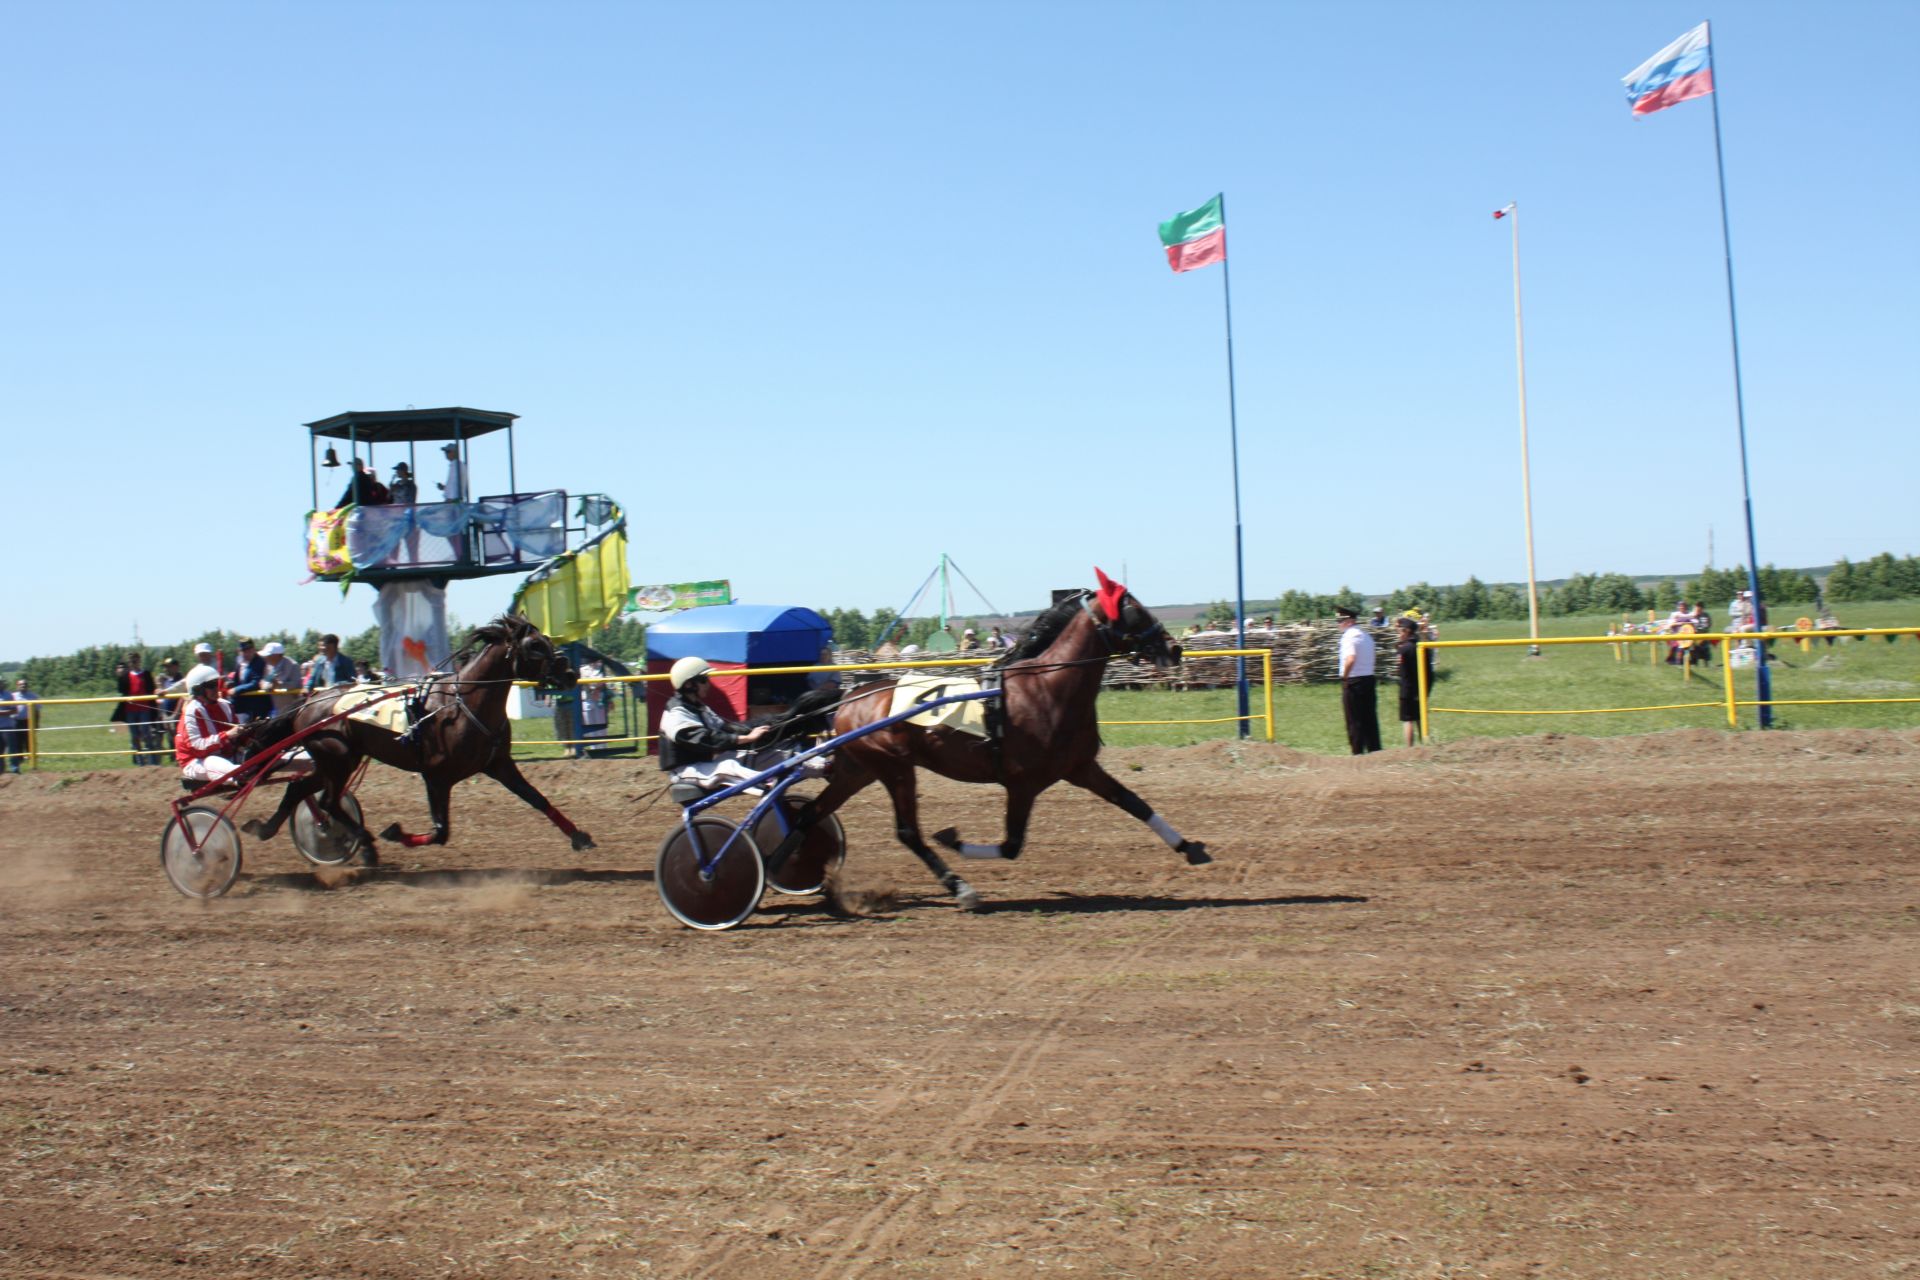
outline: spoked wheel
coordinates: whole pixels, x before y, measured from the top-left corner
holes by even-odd
[[[692,839],[685,822],[677,823],[661,844],[656,858],[655,885],[665,906],[674,917],[687,926],[702,930],[722,930],[734,927],[753,914],[765,890],[765,875],[760,851],[748,834],[723,818],[702,816],[691,820]],[[705,877],[701,872],[701,863],[724,847],[724,851]]]
[[[232,823],[213,808],[195,806],[187,808],[178,820],[169,820],[161,838],[160,861],[170,882],[182,895],[204,899],[218,897],[227,892],[237,877],[241,864],[241,840]]]
[[[778,868],[768,868],[767,879],[769,886],[777,892],[788,895],[809,895],[818,893],[825,887],[829,877],[843,862],[846,847],[844,830],[836,815],[829,815],[809,829],[801,843]],[[785,838],[785,830],[778,816],[770,809],[753,828],[752,834],[763,855],[770,858]],[[788,822],[793,821],[789,809]]]
[[[359,849],[357,834],[324,809],[317,797],[308,796],[296,806],[291,823],[291,837],[299,852],[312,864],[324,866],[340,865],[350,860]],[[358,824],[363,825],[362,811],[353,795],[349,793],[341,796],[340,807]]]

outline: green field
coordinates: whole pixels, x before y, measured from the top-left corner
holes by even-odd
[[[1724,697],[1720,665],[1696,670],[1690,683],[1680,669],[1648,661],[1647,644],[1636,644],[1628,661],[1616,661],[1611,646],[1548,646],[1540,658],[1527,657],[1525,647],[1440,651],[1437,656],[1438,680],[1431,699],[1435,705],[1508,710],[1581,709],[1715,701]],[[1770,672],[1774,699],[1920,698],[1920,643],[1907,636],[1890,645],[1884,639],[1816,641],[1810,653],[1793,644],[1777,644]],[[1726,728],[1723,705],[1697,709],[1596,715],[1434,715],[1434,740],[1547,733],[1598,735],[1645,733],[1680,727]],[[1347,751],[1337,686],[1278,686],[1275,691],[1275,740],[1303,751],[1338,754]],[[1235,713],[1232,690],[1185,693],[1109,692],[1100,702],[1102,720],[1226,717]],[[1864,703],[1844,706],[1791,706],[1774,709],[1775,728],[1906,727],[1920,725],[1920,703]],[[1232,735],[1232,725],[1109,727],[1105,739],[1115,745],[1183,745]],[[1920,627],[1920,600],[1846,606],[1839,614],[1849,627]],[[1526,622],[1454,622],[1441,626],[1442,640],[1525,638]],[[1543,618],[1542,637],[1604,635],[1609,617]],[[1383,739],[1391,749],[1399,740],[1396,690],[1383,682],[1380,697]],[[1751,669],[1735,671],[1736,699],[1754,699],[1755,674]],[[1758,728],[1758,710],[1742,706],[1738,714],[1742,730]],[[1257,687],[1252,710],[1262,710]]]
[[[1633,646],[1629,661],[1617,661],[1610,646],[1549,646],[1539,658],[1528,657],[1524,647],[1439,651],[1434,705],[1498,710],[1580,709],[1706,702],[1717,704],[1695,709],[1598,715],[1435,715],[1434,739],[1543,733],[1598,735],[1645,733],[1680,727],[1726,727],[1721,668],[1697,669],[1690,683],[1677,668],[1649,662],[1645,644]],[[1771,673],[1775,699],[1920,698],[1920,642],[1906,636],[1891,644],[1879,638],[1816,642],[1809,653],[1792,644],[1777,645]],[[58,771],[127,766],[127,738],[105,725],[110,703],[43,708],[41,751],[111,753],[41,757],[39,768]],[[1335,755],[1346,751],[1337,686],[1279,686],[1275,688],[1275,740],[1297,749]],[[1109,692],[1100,701],[1101,720],[1200,720],[1234,715],[1233,690]],[[1777,707],[1774,726],[1797,728],[1875,727],[1898,728],[1920,725],[1920,702]],[[1233,737],[1232,724],[1108,725],[1103,734],[1112,745],[1184,745]],[[1847,606],[1841,614],[1844,625],[1855,627],[1920,627],[1920,600]],[[559,757],[549,718],[516,722],[516,756],[535,759]],[[1459,622],[1442,625],[1442,640],[1525,638],[1524,622]],[[1543,619],[1542,636],[1590,636],[1604,633],[1609,618]],[[1383,739],[1390,749],[1400,741],[1394,688],[1383,683],[1380,694]],[[1755,698],[1755,675],[1751,669],[1735,671],[1737,699]],[[1758,727],[1758,711],[1744,706],[1738,711],[1742,731]],[[1253,711],[1261,712],[1261,691],[1254,688]]]

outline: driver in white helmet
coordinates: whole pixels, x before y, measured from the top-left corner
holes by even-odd
[[[691,782],[708,789],[717,789],[750,779],[790,754],[778,749],[752,750],[773,732],[771,725],[752,726],[723,718],[703,701],[711,685],[711,666],[699,657],[684,657],[673,663],[668,677],[676,693],[669,700],[660,723],[659,754],[661,767],[677,782]],[[811,774],[823,773],[827,764],[822,756],[807,762],[806,771]]]
[[[213,667],[202,663],[190,669],[183,682],[190,697],[180,714],[176,731],[175,752],[184,779],[195,782],[214,781],[234,769],[237,764],[227,756],[229,748],[241,732],[230,704],[219,697],[219,676]]]

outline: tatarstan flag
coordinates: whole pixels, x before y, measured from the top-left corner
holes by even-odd
[[[1203,267],[1226,259],[1222,196],[1218,195],[1197,209],[1178,214],[1159,225],[1159,232],[1171,269],[1178,273]]]

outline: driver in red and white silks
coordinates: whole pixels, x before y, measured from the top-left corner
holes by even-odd
[[[676,692],[667,704],[660,723],[659,764],[677,782],[690,782],[712,791],[751,779],[793,753],[783,748],[752,749],[772,733],[771,725],[754,725],[726,720],[703,702],[710,683],[710,666],[702,658],[686,657],[675,661],[668,677]],[[827,771],[827,758],[818,755],[800,766],[805,776],[819,776]]]
[[[215,781],[237,767],[225,754],[239,732],[231,705],[219,697],[219,676],[213,668],[204,664],[194,667],[187,675],[184,682],[190,698],[181,711],[176,732],[175,753],[184,779],[197,782]]]

